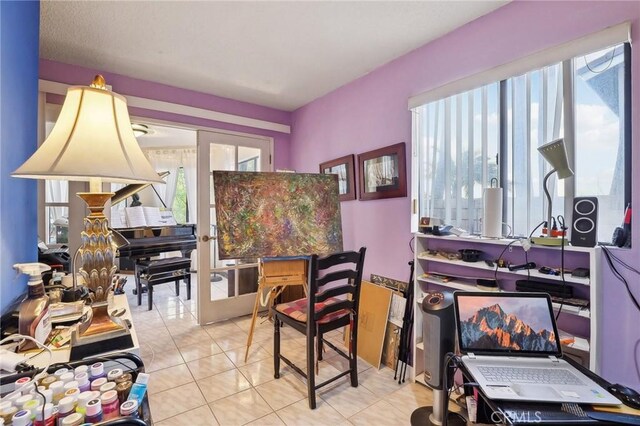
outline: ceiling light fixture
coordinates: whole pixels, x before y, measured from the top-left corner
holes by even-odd
[[[131,127],[136,138],[151,133],[151,131],[148,125],[136,123],[132,123]]]

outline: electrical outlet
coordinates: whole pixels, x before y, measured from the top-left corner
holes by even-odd
[[[511,246],[508,247],[508,252],[511,253],[513,249],[513,247]]]

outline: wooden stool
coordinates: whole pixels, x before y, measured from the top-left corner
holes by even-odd
[[[137,262],[135,268],[136,283],[137,303],[139,307],[142,302],[143,283],[145,285],[148,293],[148,309],[152,310],[153,285],[175,281],[176,296],[179,296],[179,284],[180,280],[185,280],[187,291],[187,299],[191,299],[191,273],[190,275],[191,261],[189,258],[177,257],[172,258]]]

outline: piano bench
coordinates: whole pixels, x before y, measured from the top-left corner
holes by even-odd
[[[191,299],[191,273],[190,275],[191,262],[190,258],[178,257],[155,260],[138,261],[135,268],[137,301],[139,307],[142,302],[143,285],[146,286],[148,297],[148,309],[151,310],[153,305],[153,285],[170,282],[175,282],[176,295],[179,296],[179,284],[180,280],[184,280],[186,284],[187,294],[187,299]]]

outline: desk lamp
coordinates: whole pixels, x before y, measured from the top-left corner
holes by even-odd
[[[545,176],[543,180],[543,185],[544,191],[547,201],[547,237],[531,238],[535,244],[546,245],[559,245],[563,243],[560,239],[552,237],[552,199],[548,187],[548,181],[551,175],[557,172],[558,179],[564,179],[573,176],[573,172],[569,166],[567,156],[566,149],[563,138],[560,138],[539,147],[538,150],[545,160],[549,163],[552,168]]]
[[[82,243],[79,252],[81,266],[79,270],[92,294],[92,318],[80,326],[75,337],[77,341],[101,334],[101,340],[107,338],[103,333],[118,333],[124,330],[123,325],[117,323],[109,316],[107,299],[116,269],[114,262],[116,250],[107,219],[103,213],[104,205],[115,194],[102,191],[102,182],[131,183],[163,182],[144,155],[137,142],[132,129],[125,98],[108,90],[104,78],[98,74],[90,86],[73,86],[69,88],[58,119],[49,136],[31,157],[13,173],[14,177],[80,181],[89,181],[90,191],[76,194],[88,205],[90,213],[84,219],[84,230],[81,234]]]

